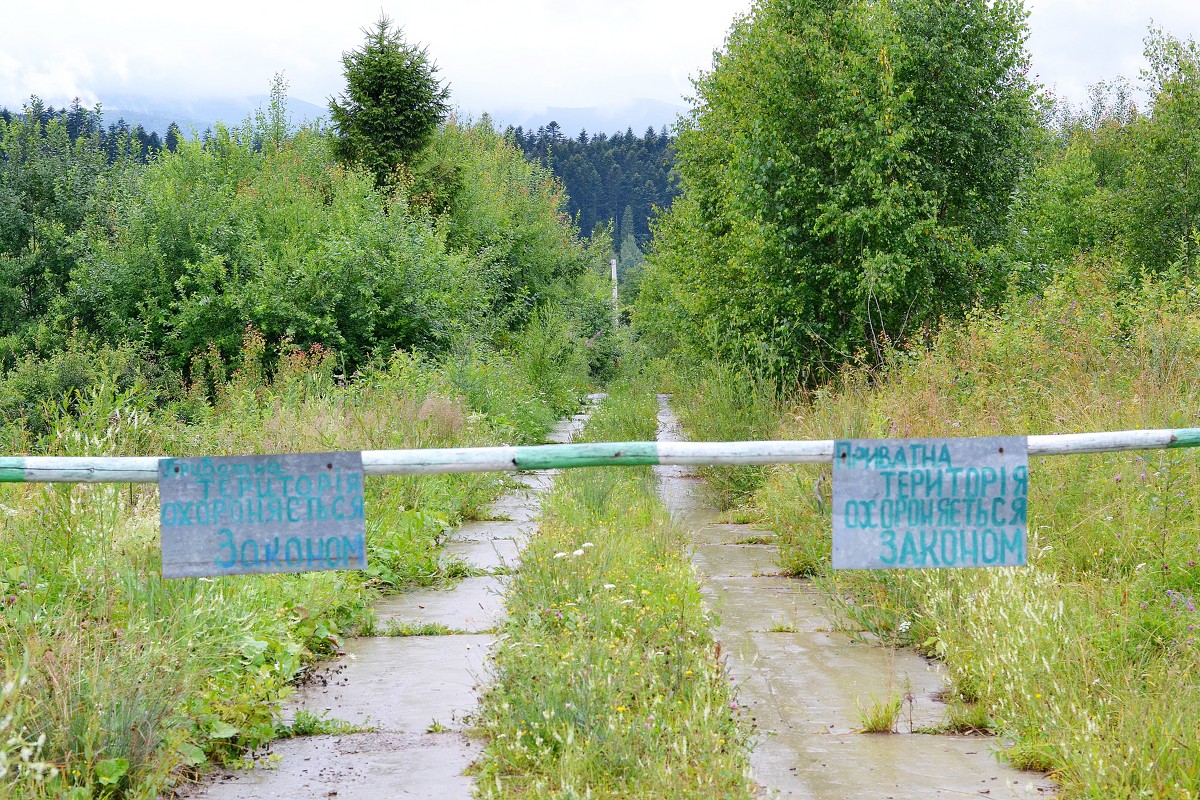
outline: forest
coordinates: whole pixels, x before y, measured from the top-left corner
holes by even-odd
[[[1159,27],[1146,32],[1142,102],[1127,75],[1095,86],[1083,107],[1054,98],[1029,78],[1027,13],[1021,0],[758,0],[696,79],[692,109],[671,132],[568,135],[553,124],[532,132],[456,118],[432,57],[383,17],[343,59],[346,92],[330,101],[330,124],[291,126],[284,112],[287,82],[277,77],[268,108],[193,138],[109,124],[98,109],[29,106],[0,114],[0,482],[8,455],[201,455],[536,443],[591,390],[615,396],[596,430],[628,442],[653,436],[654,392],[671,392],[689,437],[699,441],[1016,435],[1198,426],[1200,337],[1200,47]],[[0,797],[159,797],[219,764],[247,765],[269,740],[306,732],[281,720],[281,700],[349,636],[376,631],[368,605],[382,594],[459,580],[464,569],[440,556],[446,530],[480,515],[505,484],[489,475],[373,478],[367,493],[367,571],[167,581],[159,573],[157,496],[151,487],[6,484],[0,498]],[[836,612],[831,626],[873,642],[915,649],[946,666],[948,721],[937,733],[997,733],[1010,764],[1050,774],[1064,797],[1198,797],[1197,517],[1200,469],[1187,450],[1031,460],[1029,567],[1000,570],[832,571],[829,466],[701,468],[706,490],[729,517],[764,525],[780,548],[780,570],[819,586]],[[685,552],[646,475],[632,470],[570,484],[553,512],[536,597],[503,635],[529,643],[529,659],[510,662],[479,724],[488,797],[753,796],[745,765],[754,738],[737,709]],[[568,643],[611,671],[607,682],[570,681],[572,714],[551,720],[541,675],[563,675]],[[577,611],[590,591],[635,576],[640,604],[599,635]],[[621,550],[610,572],[580,574],[564,554],[585,538]],[[607,268],[620,260],[624,324],[614,324]],[[618,750],[588,750],[619,722],[631,731]],[[632,655],[609,664],[597,641]]]

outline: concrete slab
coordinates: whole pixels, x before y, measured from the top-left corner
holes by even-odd
[[[779,570],[777,548],[765,545],[712,544],[696,544],[692,554],[692,561],[699,573],[708,578],[739,576],[747,577],[776,574]]]
[[[532,533],[536,528],[536,524],[511,521],[493,520],[468,522],[453,531],[448,542],[482,542],[500,540],[527,541]],[[526,497],[521,499],[530,504],[533,511],[537,511],[538,501],[537,497]]]
[[[374,607],[377,621],[381,627],[392,621],[404,623],[437,623],[456,630],[476,632],[490,630],[497,626],[505,617],[503,601],[504,579],[498,575],[463,579],[449,589],[425,589],[384,597]]]
[[[445,545],[442,556],[443,560],[457,558],[478,569],[489,570],[503,569],[510,570],[517,568],[520,563],[520,554],[525,542],[512,539],[497,538],[492,540],[452,541]]]
[[[274,742],[269,752],[281,758],[273,770],[258,769],[223,772],[187,796],[211,800],[315,800],[336,797],[340,800],[376,800],[380,798],[402,798],[406,800],[467,800],[472,797],[472,779],[462,774],[481,750],[481,745],[460,733],[420,734],[366,733],[353,735],[305,737]]]
[[[435,721],[449,730],[462,730],[477,701],[477,692],[486,679],[487,659],[493,636],[471,635],[357,638],[346,641],[345,656],[330,664],[288,704],[284,717],[289,720],[301,708],[360,726],[369,726],[390,733],[424,733]]]

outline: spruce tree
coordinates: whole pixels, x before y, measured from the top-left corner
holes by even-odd
[[[404,41],[402,28],[393,28],[391,20],[384,14],[373,29],[364,30],[366,40],[361,48],[343,54],[343,67],[348,89],[338,98],[330,100],[330,110],[341,157],[346,160],[360,162],[373,172],[379,185],[386,183],[396,166],[409,161],[425,145],[447,113],[449,92],[436,78],[437,67],[425,50]]]

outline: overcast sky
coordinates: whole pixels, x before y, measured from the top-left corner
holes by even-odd
[[[10,1],[0,13],[0,103],[16,110],[34,93],[60,107],[77,95],[89,104],[120,93],[177,98],[265,95],[275,72],[284,72],[292,96],[322,105],[343,87],[340,54],[362,44],[362,29],[384,12],[404,26],[407,40],[425,44],[451,87],[453,103],[474,116],[488,110],[604,106],[645,98],[680,104],[690,90],[689,77],[708,67],[734,17],[749,10],[751,0],[527,0],[518,4],[487,0],[220,0],[190,3],[75,0]],[[1151,20],[1182,38],[1200,34],[1200,3],[1195,0],[1026,0],[1031,10],[1029,46],[1037,79],[1073,101],[1083,101],[1088,84],[1122,75],[1135,79],[1142,65],[1142,41]]]

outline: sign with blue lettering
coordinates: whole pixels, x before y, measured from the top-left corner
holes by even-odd
[[[161,459],[159,469],[160,521],[163,577],[186,577],[364,568],[366,564],[363,470],[361,452],[174,459]]]
[[[838,569],[866,569],[1021,566],[1026,563],[1028,483],[1027,440],[1023,437],[859,440],[835,441],[833,472],[833,568]]]

